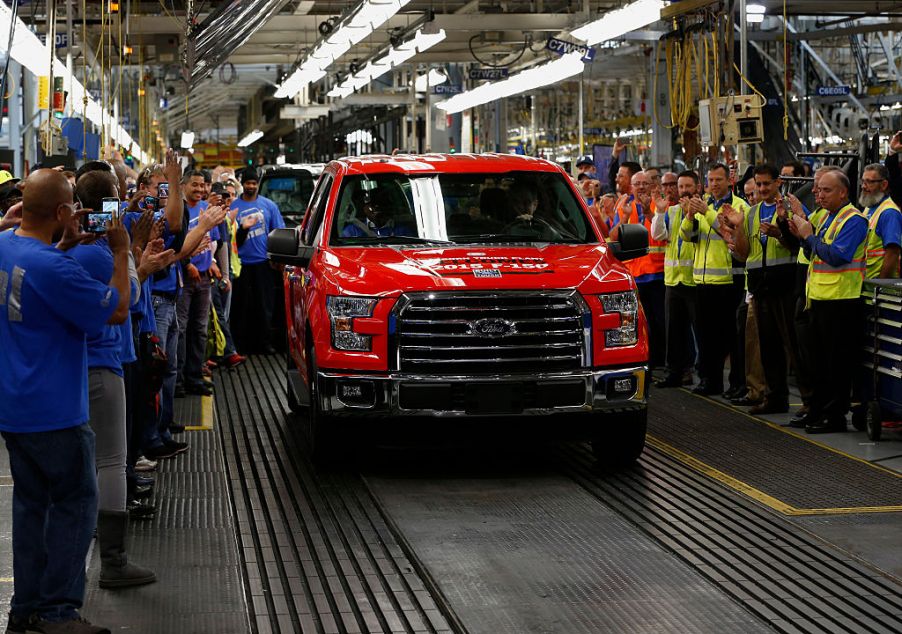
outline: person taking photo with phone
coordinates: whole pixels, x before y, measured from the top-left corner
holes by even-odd
[[[0,277],[4,281],[0,322],[0,373],[0,431],[7,447],[14,487],[12,507],[14,589],[8,627],[38,632],[66,631],[75,634],[96,634],[109,631],[86,622],[79,614],[85,595],[85,561],[97,520],[97,488],[94,435],[89,425],[87,337],[98,336],[106,324],[122,323],[129,305],[128,240],[116,238],[113,242],[113,266],[108,280],[96,281],[65,251],[92,237],[82,233],[69,181],[56,170],[40,169],[28,177],[20,228],[0,234]]]

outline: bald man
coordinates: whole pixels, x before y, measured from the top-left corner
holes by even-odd
[[[8,450],[14,487],[12,537],[14,584],[8,631],[54,631],[65,626],[72,633],[93,633],[109,631],[81,621],[78,611],[84,600],[86,555],[95,528],[97,511],[94,435],[88,425],[88,406],[86,337],[100,332],[107,323],[120,323],[127,316],[129,296],[127,233],[119,225],[111,227],[106,238],[114,255],[114,270],[108,283],[96,282],[65,250],[85,240],[73,202],[73,190],[66,177],[56,170],[42,169],[29,176],[24,194],[21,226],[0,234],[0,376],[0,431]]]
[[[828,214],[815,229],[806,218],[796,198],[790,198],[794,212],[789,228],[800,240],[810,262],[805,292],[806,305],[813,337],[817,344],[812,352],[812,383],[813,389],[807,414],[799,421],[809,433],[846,432],[846,415],[849,410],[854,364],[849,362],[859,354],[860,335],[863,329],[860,293],[865,271],[865,251],[868,228],[867,218],[849,202],[850,181],[842,171],[829,171],[819,176],[817,200]]]

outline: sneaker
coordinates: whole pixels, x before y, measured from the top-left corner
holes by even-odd
[[[130,520],[151,519],[155,516],[156,509],[154,505],[136,500],[127,501],[126,510],[128,511]]]
[[[145,455],[153,460],[156,460],[174,457],[178,452],[164,444],[162,445],[145,450]]]
[[[209,396],[213,395],[213,390],[212,386],[206,383],[202,383],[198,384],[190,384],[184,387],[186,393],[194,395]]]
[[[188,443],[181,442],[173,440],[164,440],[163,443],[165,448],[173,452],[173,455],[181,454],[187,451],[189,447]]]
[[[212,369],[208,366],[206,366],[202,368],[201,372],[203,377],[212,377]]]
[[[50,621],[38,620],[28,625],[27,634],[111,634],[109,629],[99,626],[92,625],[89,621],[81,617],[66,621]]]
[[[135,486],[153,486],[155,483],[155,478],[135,475],[131,476],[128,476],[128,482]]]
[[[206,367],[212,370],[217,368],[219,367],[219,363],[218,362],[212,359],[210,359],[206,361]]]
[[[133,492],[133,499],[137,500],[149,498],[153,495],[154,490],[153,486],[147,485],[149,486],[141,486],[135,487],[135,490]]]
[[[247,361],[247,357],[236,352],[230,355],[223,360],[223,366],[229,369],[234,368],[242,364]]]
[[[141,456],[136,462],[134,467],[135,471],[144,472],[150,472],[156,470],[158,463],[143,456]]]
[[[8,622],[6,630],[5,629],[6,634],[26,634],[28,626],[31,621],[31,617],[25,617],[15,616],[10,613],[8,616]]]

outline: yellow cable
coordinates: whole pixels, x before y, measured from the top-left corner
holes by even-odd
[[[764,97],[758,90],[742,73],[738,66],[737,66],[734,61],[733,66],[741,78],[753,91],[757,95],[761,101],[758,107],[762,108],[766,106],[767,101]]]
[[[87,132],[88,126],[87,122],[88,88],[87,57],[86,51],[82,51],[83,63],[83,140],[82,138],[83,146],[82,159],[87,161]],[[86,0],[82,0],[82,42],[84,42],[86,48],[88,45],[86,22]]]
[[[787,35],[788,28],[787,17],[787,5],[786,0],[783,0],[783,23],[784,27],[783,32],[784,64],[784,98],[783,129],[784,141],[788,141],[789,118],[788,111],[789,89],[788,69],[789,53],[787,43],[788,36]]]

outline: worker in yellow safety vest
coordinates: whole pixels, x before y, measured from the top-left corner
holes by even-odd
[[[872,164],[865,167],[861,183],[861,191],[859,195],[859,204],[869,223],[866,251],[866,279],[894,279],[900,277],[900,244],[902,244],[902,213],[890,197],[889,186],[889,174],[886,167],[880,164]]]
[[[766,384],[766,392],[764,402],[751,408],[750,413],[754,415],[785,413],[789,407],[787,368],[791,359],[792,367],[797,366],[794,352],[797,348],[793,321],[795,308],[794,285],[794,272],[799,241],[790,231],[786,203],[780,194],[782,182],[778,168],[769,164],[760,164],[754,168],[753,173],[758,195],[756,204],[741,215],[737,214],[731,223],[734,227],[735,251],[738,258],[745,261],[747,290],[754,298],[754,307],[760,342],[760,349]],[[790,360],[785,352],[790,350]]]
[[[743,269],[734,266],[732,253],[725,238],[729,239],[728,230],[718,219],[719,212],[724,209],[746,212],[747,203],[731,191],[729,168],[721,162],[710,167],[707,175],[709,195],[704,209],[698,209],[698,204],[691,204],[680,228],[681,238],[696,243],[693,276],[697,291],[697,332],[699,351],[699,368],[700,382],[692,391],[703,396],[723,393],[723,372],[726,359],[736,343],[736,312],[745,292],[734,284],[734,274],[741,274]],[[731,364],[729,395],[744,392],[744,364],[735,362]]]
[[[868,227],[867,218],[849,202],[850,181],[842,171],[831,171],[821,175],[818,184],[818,200],[828,213],[816,231],[803,214],[793,214],[790,229],[800,240],[810,260],[805,294],[812,335],[817,344],[812,352],[813,389],[808,412],[801,422],[809,434],[846,430],[846,415],[849,409],[853,374],[862,328],[861,291],[865,270],[865,250]]]
[[[693,331],[696,318],[696,290],[693,272],[696,244],[681,237],[680,228],[693,200],[700,210],[705,210],[705,205],[699,196],[699,177],[694,171],[688,170],[676,175],[669,172],[662,177],[662,188],[669,204],[666,208],[663,202],[658,202],[651,226],[651,239],[666,244],[664,259],[666,354],[666,376],[654,384],[660,388],[678,387],[691,382],[692,367],[695,359],[695,352]],[[671,179],[676,186],[677,202],[670,198]]]

